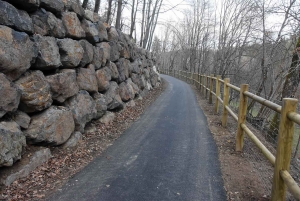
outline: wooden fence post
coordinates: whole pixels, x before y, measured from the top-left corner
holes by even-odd
[[[210,83],[209,98],[209,104],[212,104],[212,99],[213,85],[213,76],[215,75],[211,74],[210,77]]]
[[[221,87],[220,81],[221,77],[222,76],[218,75],[216,81],[216,96],[215,109],[215,113],[219,113],[219,102],[218,97],[220,97],[220,85]]]
[[[285,170],[289,171],[290,167],[291,156],[293,143],[294,126],[294,122],[290,120],[286,115],[290,112],[296,112],[298,103],[298,99],[288,98],[284,98],[282,107],[281,112],[280,123],[279,128],[277,148],[275,165],[274,169],[273,182],[271,200],[274,201],[286,200],[286,186],[283,180],[280,175],[280,170]]]
[[[205,94],[205,98],[209,97],[208,96],[208,90],[209,92],[208,85],[209,81],[209,77],[207,74],[206,79],[206,83]]]
[[[229,94],[230,87],[227,86],[228,83],[230,83],[230,78],[225,78],[224,81],[224,90],[223,109],[222,122],[222,126],[225,127],[227,126],[228,110],[227,112],[226,106],[228,106],[229,100],[229,96],[230,92]]]
[[[206,92],[205,88],[205,84],[206,76],[205,73],[202,77],[203,85],[202,83],[202,87],[203,91],[202,89],[203,95],[205,98],[205,90]]]
[[[200,88],[201,87],[200,82],[201,78],[200,80],[201,76],[199,72],[197,75],[198,79],[198,88]]]
[[[244,94],[245,91],[248,91],[248,84],[242,84],[240,87],[240,98],[239,105],[238,122],[238,127],[236,137],[236,151],[242,151],[244,143],[244,132],[241,126],[241,124],[245,123],[246,119],[247,107],[248,98]]]

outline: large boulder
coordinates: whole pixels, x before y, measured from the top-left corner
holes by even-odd
[[[45,36],[37,35],[39,34],[33,36],[33,38],[38,50],[38,55],[36,59],[36,63],[34,64],[34,68],[37,69],[42,70],[46,70],[55,69],[62,65],[61,64],[60,58],[59,49],[57,45],[56,40],[54,37]]]
[[[118,81],[119,77],[119,74],[118,69],[115,63],[111,62],[109,62],[107,66],[108,66],[111,72],[111,80],[116,81]]]
[[[26,146],[26,139],[20,128],[15,122],[11,121],[12,122],[2,121],[4,122],[0,122],[0,167],[5,166],[12,166],[14,162],[15,162],[20,159],[21,159],[21,155],[25,146]]]
[[[65,106],[67,106],[72,111],[74,120],[75,120],[75,130],[80,132],[83,133],[84,131],[85,124],[95,118],[97,114],[96,105],[95,101],[93,99],[86,90],[80,90],[79,93],[65,101]]]
[[[109,68],[107,67],[105,67],[101,69],[96,71],[96,74],[98,86],[98,91],[106,91],[109,87],[109,82],[111,79],[111,72]]]
[[[139,88],[139,89],[143,90],[144,89],[146,85],[146,82],[144,76],[145,75],[141,75],[141,76],[137,74],[133,73],[132,72],[131,78],[132,82],[136,84]]]
[[[86,19],[87,19],[95,23],[99,22],[100,20],[100,16],[96,13],[92,12],[94,11],[89,10],[85,10],[85,15]],[[107,33],[106,34],[107,36]]]
[[[46,80],[45,77],[41,71],[29,71],[27,72],[26,72],[24,76],[23,76],[15,82],[17,88],[21,90],[21,100],[19,108],[23,111],[28,113],[33,112],[40,111],[50,107],[53,101],[52,100],[50,89],[50,86]]]
[[[64,11],[64,4],[62,0],[40,0],[40,6],[45,9],[53,13],[58,16],[60,16],[63,11]]]
[[[100,41],[106,41],[108,40],[108,36],[107,32],[106,27],[103,22],[99,21],[96,23],[97,30],[98,28],[99,37]]]
[[[126,82],[122,82],[119,86],[119,93],[122,100],[122,101],[126,102],[130,100],[134,99],[135,95],[135,92],[133,88],[130,83]]]
[[[84,9],[83,9],[79,0],[63,0],[64,5],[65,3],[65,8],[69,11],[75,12],[76,13],[78,18],[81,19],[83,19],[85,15]]]
[[[113,42],[109,42],[110,48],[111,46],[110,51],[110,60],[114,62],[118,60],[120,57],[120,52],[122,48],[120,44],[117,42],[111,41]]]
[[[81,141],[83,136],[82,135],[81,133],[77,131],[78,132],[74,132],[71,136],[67,141],[67,142],[63,144],[62,148],[65,149],[71,148],[77,146],[77,144]]]
[[[93,65],[91,64],[86,68],[82,68],[78,69],[77,76],[77,82],[79,86],[80,90],[85,90],[91,93],[96,92],[98,92],[98,83],[95,70]]]
[[[84,51],[82,47],[79,42],[71,39],[65,38],[67,39],[58,39],[57,42],[59,48],[61,60],[64,69],[65,68],[73,68],[77,67],[80,63],[83,57],[84,53]]]
[[[137,61],[133,61],[135,62],[131,62],[129,66],[130,75],[132,73],[140,74],[141,71],[139,66],[139,62]]]
[[[10,82],[4,74],[0,73],[0,118],[6,114],[8,112],[16,111],[18,107],[20,100],[21,95],[20,91],[16,88],[12,82]]]
[[[119,36],[118,32],[115,27],[110,27],[110,29],[108,31],[108,41],[118,41],[119,40]]]
[[[160,82],[160,76],[159,75],[155,70],[151,69],[150,72],[150,80],[152,87],[154,87],[158,86],[158,84],[157,86],[158,82]]]
[[[93,51],[94,55],[93,58],[92,63],[95,67],[95,69],[100,69],[102,66],[103,55],[104,55],[103,49],[102,49],[99,47],[93,47]]]
[[[37,55],[37,52],[34,46],[34,44],[30,39],[28,35],[22,32],[17,32],[8,27],[0,25],[0,72],[4,73],[9,79],[14,80],[16,79],[28,69],[30,68],[31,64],[35,59]]]
[[[27,142],[31,144],[41,144],[58,145],[62,144],[67,141],[73,132],[75,128],[75,124],[73,118],[72,112],[68,108],[60,106],[51,106],[50,108],[38,114],[31,117],[31,122],[28,129],[25,130],[24,133],[27,139]]]
[[[11,116],[13,121],[15,121],[21,128],[26,129],[27,129],[30,123],[31,119],[29,115],[23,112],[18,110],[19,111],[14,112]]]
[[[68,98],[75,95],[79,91],[79,87],[76,80],[76,71],[71,69],[65,69],[60,71],[60,72],[53,75],[46,76],[46,79],[50,86],[52,94],[52,99],[62,103]]]
[[[81,25],[83,29],[84,30],[86,35],[86,39],[91,43],[98,43],[100,39],[99,37],[99,33],[97,28],[95,24],[90,21],[89,21],[85,19],[84,19],[81,21]]]
[[[131,78],[128,78],[126,81],[126,83],[130,84],[132,86],[135,96],[139,95],[140,90],[138,86],[134,83],[132,82]]]
[[[66,33],[66,31],[61,20],[55,17],[55,15],[50,12],[47,12],[47,11],[43,9],[40,9],[35,12],[31,14],[32,22],[33,20],[34,30],[35,34],[46,35],[55,36],[53,37],[60,38],[64,38]]]
[[[97,113],[95,117],[95,119],[99,119],[100,118],[106,113],[107,109],[107,103],[108,105],[106,97],[103,94],[99,93],[94,93],[93,96],[94,101],[95,99]]]
[[[93,45],[88,42],[89,41],[84,40],[80,40],[79,42],[82,47],[84,51],[83,57],[79,65],[81,67],[87,66],[86,65],[91,63],[93,61],[94,53],[94,49]]]
[[[101,49],[99,50],[103,52],[102,62],[102,66],[105,66],[106,64],[110,59],[110,47],[109,43],[105,42],[100,42],[102,43],[98,43],[95,45]]]
[[[8,1],[16,7],[20,9],[25,10],[29,12],[32,12],[38,9],[40,5],[40,0],[10,0]]]
[[[33,26],[32,21],[27,12],[20,10],[16,9],[15,7],[8,3],[4,1],[0,0],[0,24],[8,26],[13,28],[19,31],[23,31],[27,33],[32,34],[33,32]]]
[[[71,12],[64,12],[62,16],[62,20],[64,25],[66,29],[66,35],[71,38],[77,39],[84,38],[85,36],[85,31],[82,29],[81,24],[76,14],[77,13]]]
[[[126,59],[122,58],[121,59],[120,58],[116,64],[119,74],[119,80],[117,81],[121,82],[124,82],[129,76],[129,65],[130,61]]]
[[[111,82],[110,83],[109,88],[105,94],[106,99],[107,103],[107,109],[110,110],[123,109],[124,107],[124,103],[123,103],[119,94],[119,87],[117,83],[113,81]]]

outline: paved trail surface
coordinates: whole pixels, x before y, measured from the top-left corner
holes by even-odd
[[[144,115],[127,130],[115,143],[104,152],[102,156],[96,159],[80,172],[70,179],[66,185],[50,198],[50,200],[57,201],[81,201],[85,200],[92,201],[190,201],[198,200],[209,201],[225,201],[226,197],[218,159],[217,149],[211,133],[207,126],[207,121],[202,111],[199,107],[194,93],[188,84],[172,77],[163,75],[162,77],[168,82],[168,86],[164,93],[147,109]]]

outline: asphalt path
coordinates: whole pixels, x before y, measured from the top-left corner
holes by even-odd
[[[207,119],[198,105],[196,97],[193,91],[189,85],[173,77],[161,75],[168,83],[168,87],[162,94],[130,128],[111,146],[99,157],[72,178],[69,181],[64,187],[56,192],[49,200],[58,201],[81,201],[85,200],[92,201],[191,201],[197,200],[210,201],[222,201],[227,200],[219,164],[218,157],[217,148],[207,124]]]

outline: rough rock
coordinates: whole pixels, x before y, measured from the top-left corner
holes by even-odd
[[[71,12],[64,12],[62,16],[62,20],[64,25],[66,29],[66,33],[67,37],[73,38],[76,39],[84,38],[85,36],[85,32],[82,28],[79,20],[76,14],[77,13]]]
[[[65,149],[71,148],[77,146],[77,145],[82,139],[82,135],[81,133],[77,131],[78,132],[74,132],[71,136],[67,141],[67,142],[63,144],[62,148]]]
[[[49,148],[40,148],[39,150],[34,153],[33,154],[29,159],[28,163],[25,164],[18,167],[17,166],[17,170],[13,170],[13,172],[8,172],[10,173],[6,178],[2,179],[0,179],[2,184],[6,185],[4,186],[8,186],[10,185],[15,181],[21,178],[27,177],[31,172],[41,165],[49,160],[52,156]],[[4,176],[6,173],[5,171]]]
[[[102,43],[98,43],[95,45],[101,49],[99,50],[103,52],[102,62],[102,66],[105,66],[110,59],[110,47],[109,43],[105,42],[100,42]]]
[[[134,90],[130,84],[126,82],[122,82],[119,86],[119,93],[122,100],[122,101],[126,102],[133,99],[135,97],[135,93]]]
[[[77,81],[80,90],[85,90],[91,93],[99,91],[98,90],[98,83],[95,70],[93,65],[91,64],[86,68],[80,68],[77,73]]]
[[[21,128],[26,129],[27,129],[29,125],[31,120],[30,116],[23,112],[18,110],[19,111],[14,112],[12,115],[12,120],[16,122]]]
[[[95,67],[95,69],[99,69],[102,67],[103,53],[104,55],[103,50],[104,49],[102,49],[98,47],[93,47],[94,56],[93,57],[92,63]]]
[[[48,13],[48,17],[47,22],[49,26],[49,35],[53,36],[57,38],[64,38],[66,34],[66,30],[61,20],[55,17],[56,16],[49,12],[46,13]]]
[[[131,62],[129,66],[130,70],[130,74],[133,73],[140,74],[141,71],[139,67],[139,62],[137,61],[133,61],[135,62]]]
[[[4,73],[9,79],[14,80],[16,79],[28,69],[30,68],[32,62],[34,62],[36,55],[37,57],[37,52],[34,46],[34,43],[30,40],[28,35],[22,32],[17,32],[8,27],[0,25],[0,72]]]
[[[130,53],[128,45],[126,43],[120,42],[121,48],[120,53],[120,57],[122,57],[128,59],[130,58]]]
[[[0,73],[0,118],[6,114],[8,112],[16,111],[18,107],[20,101],[21,93],[14,85],[12,82],[10,82],[4,74]]]
[[[119,35],[115,27],[111,27],[108,31],[108,41],[118,41],[119,39]]]
[[[0,124],[0,167],[5,166],[12,166],[14,162],[15,162],[20,159],[21,159],[21,156],[23,149],[26,145],[26,139],[22,132],[21,131],[19,126],[14,122],[10,122],[2,121]]]
[[[39,34],[43,36],[48,35],[48,33],[50,29],[50,27],[47,22],[48,18],[48,14],[46,10],[42,9],[40,9],[31,14],[32,22],[33,22],[34,32],[35,34]]]
[[[103,94],[99,93],[94,93],[93,95],[93,99],[94,99],[96,103],[97,114],[95,118],[95,119],[99,119],[100,118],[106,113],[107,109],[107,102],[106,98]]]
[[[40,5],[40,0],[10,0],[8,1],[16,7],[20,9],[25,10],[29,12],[33,12],[33,11],[37,10]]]
[[[108,125],[113,122],[113,121],[115,118],[115,114],[112,112],[107,112],[100,120],[101,123],[107,125]]]
[[[152,86],[155,87],[156,87],[158,82],[160,82],[160,77],[158,73],[152,69],[151,68],[150,75],[150,81]]]
[[[111,82],[110,83],[109,88],[105,94],[105,95],[107,102],[107,108],[108,110],[123,109],[124,107],[124,105],[119,94],[119,87],[117,83],[113,81]]]
[[[65,102],[65,106],[66,106],[71,109],[72,113],[73,113],[73,117],[75,121],[75,130],[80,132],[83,133],[84,131],[85,124],[95,118],[97,113],[96,106],[96,104],[92,97],[89,95],[87,91],[81,90],[79,93],[69,99]]]
[[[85,15],[86,19],[87,19],[95,23],[96,23],[100,21],[100,16],[96,13],[92,12],[94,11],[89,10],[85,10]]]
[[[111,79],[111,72],[109,68],[107,67],[105,67],[101,69],[96,71],[96,74],[98,86],[98,91],[105,91],[107,90],[109,86],[109,82]]]
[[[121,58],[121,60],[120,58],[116,64],[119,74],[119,82],[122,82],[126,80],[129,76],[129,62],[130,64],[129,60],[127,60],[123,58]]]
[[[81,21],[81,25],[83,29],[84,30],[86,35],[86,39],[91,43],[98,43],[100,41],[98,29],[97,29],[95,24],[90,21],[89,21],[85,19]]]
[[[93,45],[88,42],[89,41],[84,40],[80,40],[79,42],[82,47],[84,51],[83,57],[81,61],[79,66],[82,67],[83,67],[92,62],[94,54],[94,52]]]
[[[53,13],[58,16],[60,16],[64,9],[64,4],[62,0],[40,0],[40,6],[45,9]]]
[[[111,48],[110,49],[110,60],[114,62],[118,60],[120,57],[120,52],[121,48],[122,48],[120,44],[116,42],[109,42]]]
[[[119,74],[116,64],[112,62],[109,62],[108,66],[111,72],[111,79],[114,81],[118,81],[119,77]]]
[[[131,100],[127,102],[126,105],[128,107],[135,107],[136,105],[134,100]]]
[[[145,88],[148,90],[152,90],[153,89],[152,85],[148,82],[146,82],[146,84]]]
[[[78,41],[66,38],[67,39],[58,39],[57,42],[59,49],[61,60],[64,69],[65,68],[73,68],[78,66],[83,58],[84,50]]]
[[[4,1],[0,0],[0,24],[8,26],[13,28],[17,30],[18,31],[25,32],[31,34],[33,33],[33,26],[32,21],[27,12],[20,10],[16,9],[15,7],[8,3]]]
[[[132,73],[131,78],[132,82],[136,84],[139,88],[139,89],[143,90],[145,88],[146,84],[146,83],[145,79],[143,75],[141,76],[138,75],[134,73]]]
[[[38,71],[29,71],[25,73],[22,77],[15,82],[17,88],[21,90],[21,101],[19,107],[22,111],[29,113],[43,110],[49,107],[52,103],[52,99],[50,91],[50,86],[46,80],[42,72],[37,70]]]
[[[100,41],[107,41],[108,39],[108,34],[105,26],[103,22],[99,21],[98,21],[96,25],[97,29],[98,27],[99,37]]]
[[[80,0],[62,0],[65,5],[65,8],[69,11],[74,12],[78,15],[76,16],[80,19],[83,19],[85,15],[84,9],[82,7],[80,2],[78,1]]]
[[[139,94],[140,89],[139,88],[136,84],[132,82],[131,78],[128,78],[126,81],[126,83],[130,84],[132,86],[135,96]]]
[[[52,99],[62,103],[68,98],[75,95],[79,91],[79,87],[76,80],[76,71],[71,69],[64,69],[53,75],[46,76],[46,79],[50,86],[52,94]]]
[[[28,128],[24,132],[28,143],[35,144],[41,144],[58,145],[62,144],[68,140],[74,130],[75,126],[74,121],[72,117],[72,112],[68,108],[60,106],[51,106],[50,108],[42,112],[31,117],[31,122]]]
[[[143,70],[143,74],[147,80],[150,79],[150,73],[148,69],[146,68],[144,69]]]
[[[44,36],[38,35],[34,35],[33,38],[38,50],[38,55],[36,59],[36,63],[34,64],[34,68],[37,69],[42,70],[46,70],[55,69],[62,65],[61,64],[60,58],[59,49],[57,45],[56,40],[54,37]]]

